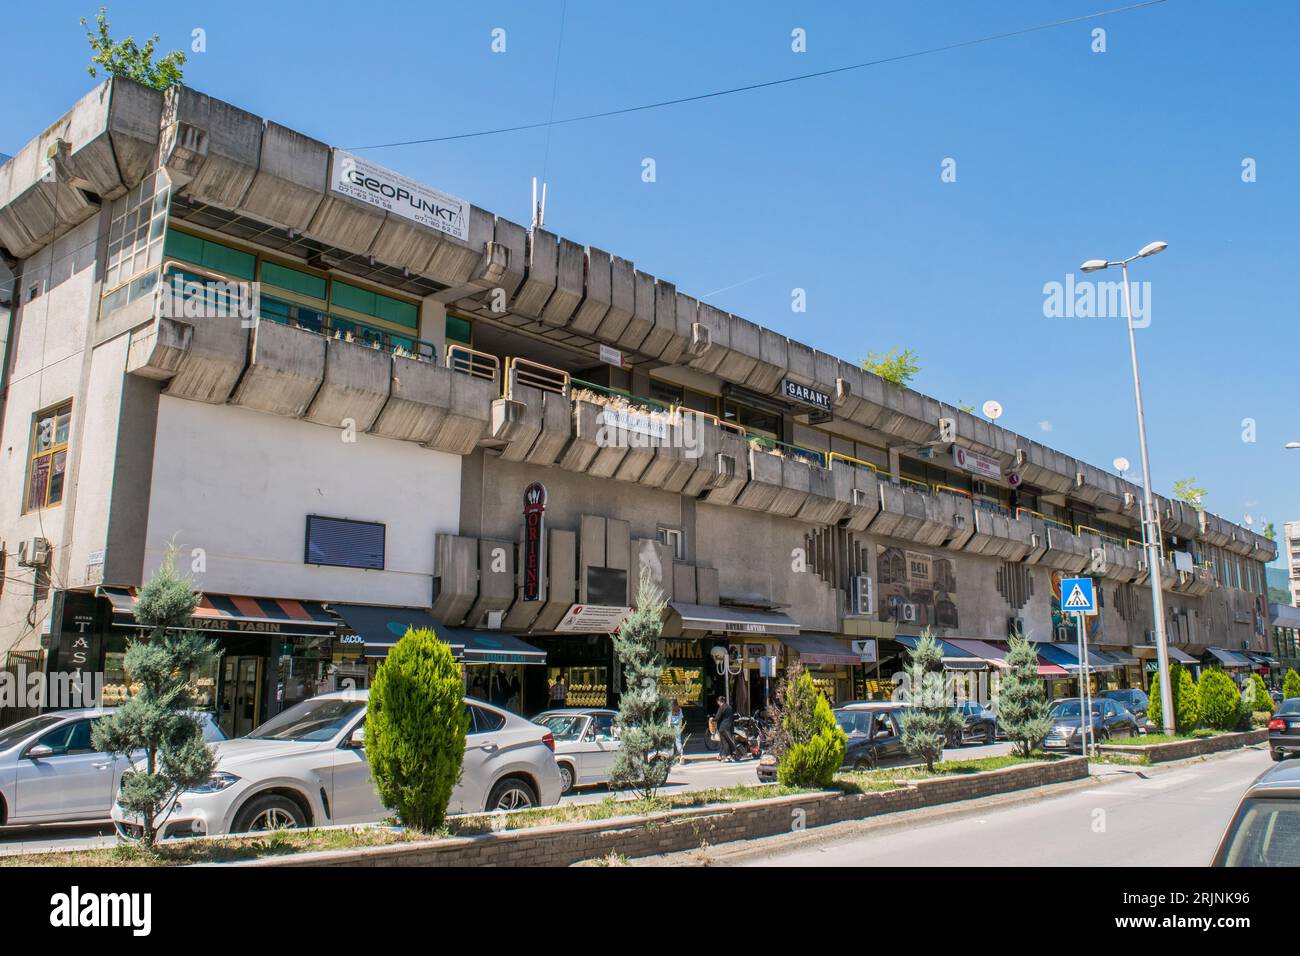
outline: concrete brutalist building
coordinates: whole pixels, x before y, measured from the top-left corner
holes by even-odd
[[[606,634],[634,599],[638,574],[647,570],[666,595],[667,690],[693,708],[724,690],[718,660],[735,675],[725,691],[755,706],[770,670],[800,659],[835,700],[881,693],[899,655],[927,626],[943,639],[950,668],[995,675],[1012,629],[1042,642],[1042,672],[1070,690],[1073,633],[1060,614],[1059,578],[1084,573],[1098,578],[1104,606],[1089,628],[1100,684],[1147,685],[1154,652],[1148,575],[1137,517],[1140,489],[1119,477],[703,302],[618,255],[511,221],[187,87],[160,92],[118,78],[99,85],[0,169],[0,326],[5,336],[0,524],[4,561],[0,643],[8,664],[105,670],[108,698],[121,693],[120,658],[135,590],[158,566],[171,542],[206,594],[192,624],[221,638],[227,658],[208,689],[228,728],[240,731],[292,701],[368,673],[406,624],[433,622],[462,656],[470,689],[535,712],[561,677],[570,704],[610,703],[618,681]],[[1195,664],[1258,667],[1267,619],[1263,565],[1277,554],[1271,541],[1219,517],[1159,498],[1168,632],[1179,658]]]

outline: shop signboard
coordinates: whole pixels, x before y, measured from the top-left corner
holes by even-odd
[[[542,597],[541,574],[543,563],[544,531],[544,517],[547,495],[546,487],[539,482],[532,482],[525,490],[522,572],[523,576],[522,599],[526,601],[538,601]]]
[[[877,643],[875,639],[855,639],[850,642],[854,653],[858,655],[862,663],[867,664],[877,662],[878,656]]]
[[[953,451],[953,462],[959,468],[992,479],[997,480],[1002,477],[1000,463],[995,459],[968,450],[960,446],[954,446]]]
[[[617,631],[633,608],[599,605],[582,605],[576,604],[571,606],[554,630],[558,632],[573,633],[612,633]]]
[[[440,192],[360,157],[334,149],[331,166],[331,191],[338,193],[464,241],[469,239],[470,205],[465,200]]]

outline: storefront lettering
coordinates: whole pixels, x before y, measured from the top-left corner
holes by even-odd
[[[523,587],[522,600],[527,601],[537,601],[541,599],[540,571],[542,562],[542,547],[544,527],[544,515],[547,496],[546,487],[539,482],[533,482],[526,489],[524,495],[525,503],[523,512],[524,524]]]

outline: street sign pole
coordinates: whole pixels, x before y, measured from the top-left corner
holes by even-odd
[[[1092,747],[1095,742],[1091,724],[1091,681],[1088,661],[1086,631],[1086,617],[1082,611],[1075,614],[1079,638],[1080,656],[1081,703],[1084,708],[1083,712],[1084,722],[1080,724],[1084,734],[1082,747],[1085,756],[1091,755]]]
[[[1063,614],[1073,613],[1078,635],[1078,665],[1079,697],[1081,708],[1080,722],[1081,753],[1086,756],[1091,753],[1089,739],[1094,737],[1091,731],[1091,684],[1089,671],[1085,621],[1087,615],[1098,613],[1098,603],[1095,582],[1091,577],[1081,578],[1066,578],[1060,581],[1060,607]]]

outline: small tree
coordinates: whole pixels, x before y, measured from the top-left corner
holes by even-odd
[[[1276,531],[1274,523],[1271,521],[1264,521],[1261,528],[1261,535],[1271,541],[1276,542]]]
[[[366,752],[375,786],[384,805],[395,811],[404,825],[425,832],[438,829],[443,823],[453,789],[461,774],[469,719],[461,674],[450,648],[429,629],[408,629],[379,667],[368,696],[366,727]]]
[[[942,652],[928,628],[922,634],[911,654],[907,673],[911,706],[903,711],[901,732],[903,746],[908,752],[925,760],[928,771],[933,771],[935,762],[941,757],[945,739],[959,739],[964,727],[964,717],[954,709],[943,671]]]
[[[186,55],[179,51],[172,51],[155,63],[153,57],[159,37],[156,33],[141,48],[131,36],[122,41],[114,41],[109,34],[110,29],[106,8],[101,7],[96,17],[96,29],[91,31],[86,18],[81,18],[80,23],[86,30],[87,39],[94,53],[87,69],[91,77],[97,77],[97,64],[110,76],[123,76],[157,89],[163,89],[181,83]]]
[[[1275,704],[1261,675],[1257,673],[1252,673],[1247,686],[1247,690],[1243,690],[1243,700],[1246,700],[1248,689],[1250,708],[1250,712],[1265,712],[1272,714],[1275,709]]]
[[[1300,676],[1294,668],[1289,668],[1284,678],[1282,691],[1284,699],[1300,698]]]
[[[910,349],[899,350],[895,348],[885,353],[870,353],[862,363],[864,369],[895,385],[905,386],[920,372],[920,367],[916,362],[917,355]]]
[[[216,644],[193,631],[180,629],[188,622],[201,598],[191,579],[179,577],[175,569],[175,548],[169,548],[157,573],[140,590],[134,612],[136,622],[150,629],[150,637],[129,641],[123,666],[135,690],[114,713],[101,719],[93,728],[92,741],[96,750],[129,757],[143,751],[143,765],[124,772],[119,799],[122,806],[141,817],[143,845],[153,848],[159,829],[181,793],[210,779],[213,758],[204,739],[199,721],[189,710],[193,705],[193,678],[211,673],[219,655]]]
[[[1200,706],[1201,720],[1206,726],[1221,730],[1233,730],[1239,722],[1242,701],[1240,692],[1230,676],[1218,668],[1207,668],[1202,672],[1197,689]]]
[[[642,799],[651,800],[666,781],[673,762],[674,731],[669,720],[669,703],[659,684],[665,664],[657,652],[665,604],[661,590],[651,580],[648,570],[643,568],[639,582],[635,609],[613,636],[614,649],[619,659],[625,682],[619,707],[620,744],[609,772],[610,786],[633,788]]]
[[[1191,733],[1198,726],[1200,715],[1197,688],[1189,672],[1185,670],[1181,664],[1173,664],[1170,673],[1171,693],[1173,697],[1175,733],[1184,735]],[[1155,725],[1163,727],[1161,698],[1158,681],[1153,681],[1149,698],[1148,715]]]
[[[842,764],[847,746],[847,736],[837,722],[825,697],[818,692],[810,674],[800,668],[793,681],[787,684],[781,712],[782,751],[778,758],[778,781],[785,786],[810,787],[827,787]]]
[[[1203,488],[1197,485],[1195,477],[1175,481],[1173,487],[1173,496],[1192,506],[1198,512],[1204,510],[1203,500],[1208,492]]]
[[[1049,710],[1044,683],[1038,673],[1038,655],[1035,646],[1016,631],[1010,638],[1007,659],[1008,669],[1002,676],[998,695],[995,702],[998,721],[1020,755],[1028,757],[1049,733],[1053,723],[1048,714]]]

